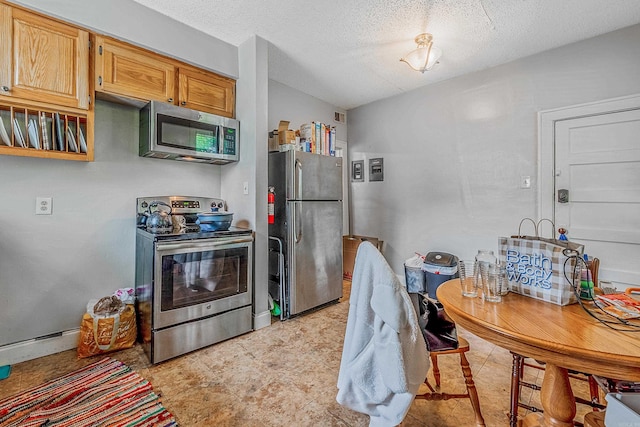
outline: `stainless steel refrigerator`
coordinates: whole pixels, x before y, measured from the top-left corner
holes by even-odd
[[[297,151],[269,153],[269,185],[275,188],[274,224],[269,224],[269,234],[271,238],[279,239],[282,244],[282,252],[284,263],[272,262],[275,251],[270,252],[269,268],[271,277],[282,277],[281,308],[284,317],[292,316],[338,299],[342,296],[342,158]],[[284,266],[284,272],[277,271],[279,264]]]

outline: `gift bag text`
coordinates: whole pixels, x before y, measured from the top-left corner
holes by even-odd
[[[551,259],[539,253],[527,254],[523,254],[515,250],[506,250],[506,268],[509,281],[519,282],[525,285],[547,289],[552,289],[552,263]]]

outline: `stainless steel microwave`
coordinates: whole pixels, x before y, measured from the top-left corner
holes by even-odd
[[[233,119],[193,110],[157,101],[151,101],[140,110],[139,155],[146,157],[216,164],[225,164],[239,161],[239,122]]]

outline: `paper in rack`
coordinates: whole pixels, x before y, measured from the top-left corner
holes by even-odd
[[[19,124],[19,120],[16,118],[13,119],[14,133],[14,137],[17,145],[18,144],[21,148],[26,148],[23,134]]]
[[[4,121],[0,115],[0,140],[6,145],[11,147],[11,143],[10,138],[4,125]]]
[[[57,149],[60,151],[65,151],[64,128],[63,121],[60,116],[60,115],[57,111],[54,115],[54,121],[56,130],[57,140]]]
[[[76,143],[75,137],[72,130],[68,126],[66,130],[67,139],[69,146],[69,150],[78,153],[80,152],[78,147]]]
[[[80,145],[80,149],[82,153],[87,153],[87,146],[85,137],[81,126],[79,130]]]
[[[49,136],[49,128],[47,118],[45,113],[41,111],[40,118],[40,126],[42,137],[42,148],[45,150],[51,150],[51,139]]]
[[[38,126],[36,120],[36,119],[31,118],[33,119],[29,119],[28,126],[28,130],[29,142],[32,147],[36,149],[40,149],[40,139],[38,133]]]

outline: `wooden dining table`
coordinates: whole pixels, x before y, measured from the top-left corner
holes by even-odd
[[[640,382],[640,329],[636,327],[637,332],[624,332],[613,330],[592,317],[578,304],[561,306],[513,293],[506,294],[499,303],[486,302],[481,298],[462,297],[460,279],[452,279],[438,286],[437,297],[450,317],[459,325],[473,334],[510,351],[546,363],[540,398],[544,412],[527,414],[521,425],[525,427],[572,427],[576,412],[576,407],[567,370],[573,370],[605,377]]]

